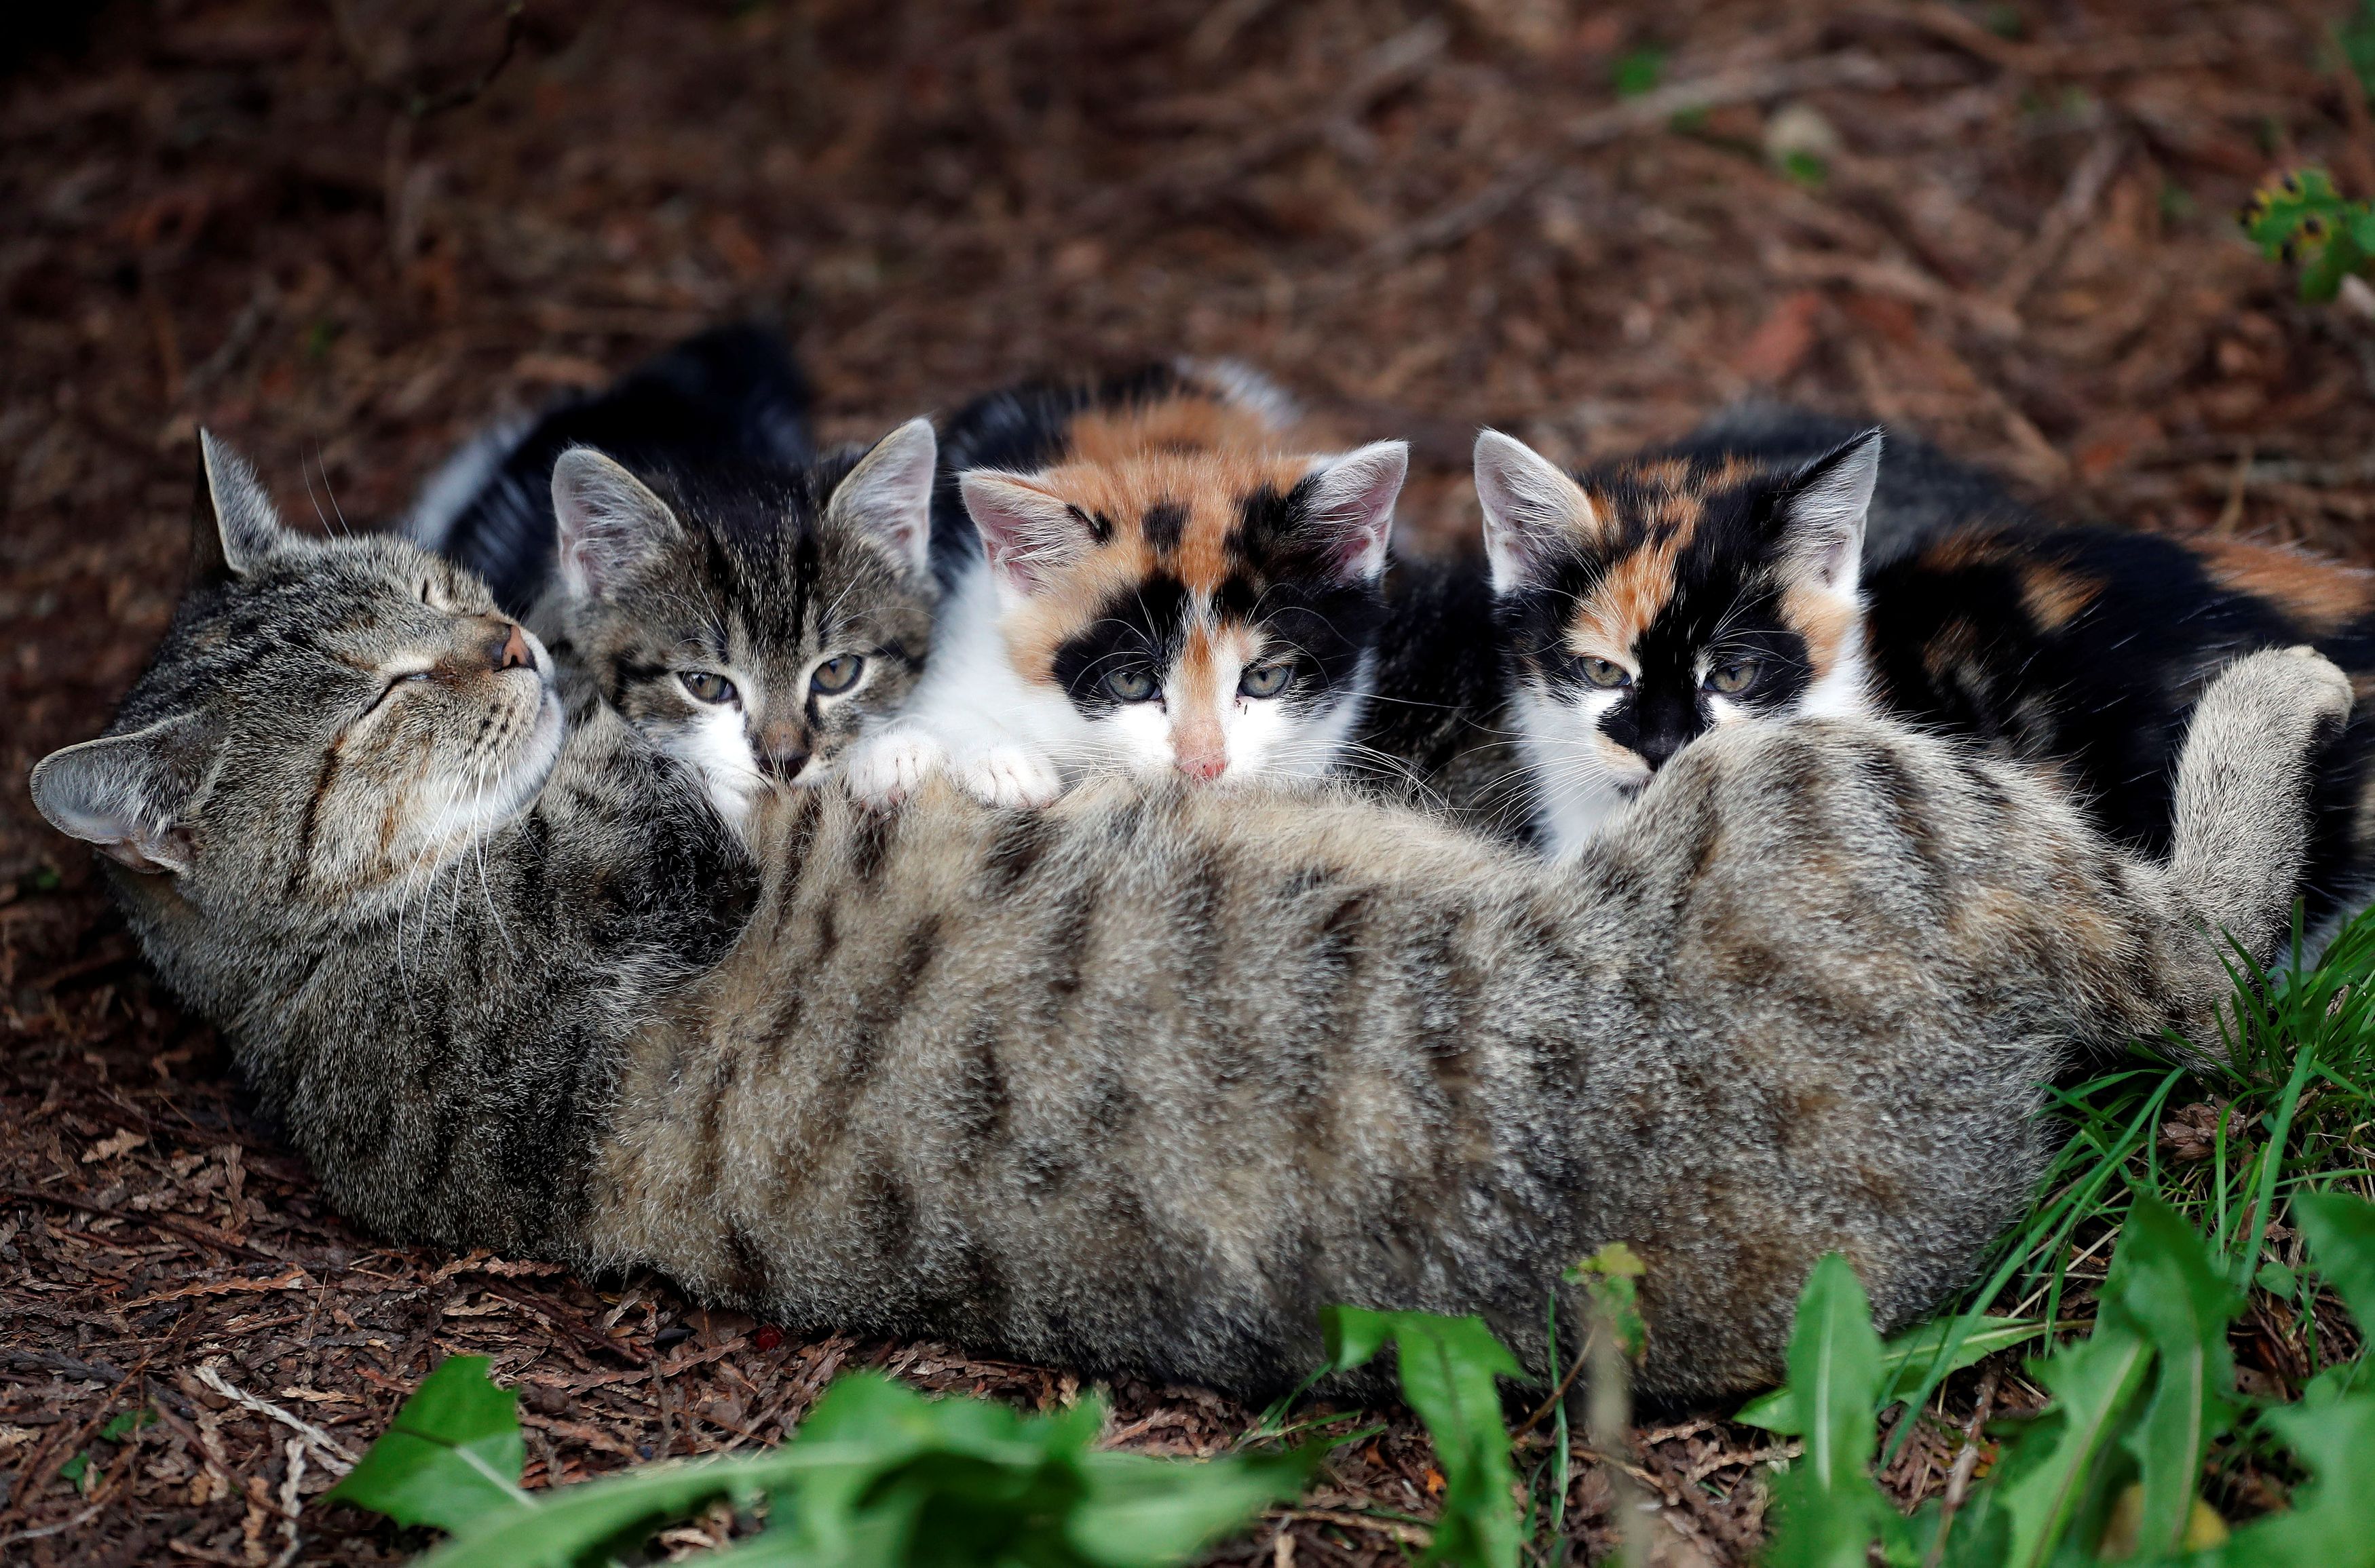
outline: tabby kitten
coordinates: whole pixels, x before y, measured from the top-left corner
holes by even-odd
[[[576,1264],[666,1269],[695,1294],[792,1325],[961,1340],[1010,1353],[1260,1396],[1293,1385],[1320,1356],[1316,1314],[1328,1303],[1481,1314],[1542,1367],[1541,1303],[1571,1259],[1622,1238],[1646,1259],[1644,1394],[1716,1397],[1776,1376],[1797,1291],[1819,1256],[1844,1249],[1889,1327],[1957,1289],[2044,1166],[2037,1088],[2081,1053],[2169,1028],[2214,1040],[2228,983],[2207,922],[2264,957],[2282,925],[2301,855],[2309,749],[2348,707],[2347,686],[2323,660],[2275,653],[2240,661],[2201,701],[2180,767],[2177,850],[2166,866],[2119,851],[2030,769],[1870,719],[1742,724],[1686,749],[1610,832],[1567,865],[1550,868],[1424,818],[1327,795],[1100,784],[1042,814],[989,813],[937,786],[889,817],[827,788],[765,797],[754,817],[755,867],[675,764],[599,702],[583,705],[556,749],[552,690],[539,652],[467,577],[398,540],[287,535],[244,468],[208,443],[221,540],[107,737],[53,754],[30,781],[47,818],[105,850],[131,929],[172,985],[223,1029],[246,1075],[346,1213],[385,1232]]]
[[[558,458],[550,483],[559,544],[557,583],[532,618],[565,666],[584,670],[602,697],[639,730],[696,772],[719,812],[739,828],[762,791],[809,785],[826,776],[863,727],[901,707],[925,665],[937,592],[927,558],[936,444],[929,421],[916,419],[885,437],[853,465],[845,455],[796,469],[726,466],[638,476],[590,447],[571,448]]]
[[[1511,652],[1511,705],[1549,842],[1559,849],[1589,838],[1676,750],[1707,730],[1757,713],[1877,711],[1976,737],[2015,756],[2055,764],[2120,841],[2157,855],[2170,843],[2176,760],[2189,714],[2204,685],[2234,656],[2256,649],[2310,643],[2363,679],[2375,679],[2375,574],[2269,545],[2049,525],[2012,512],[1935,526],[1889,560],[1858,572],[1882,445],[1878,432],[1852,434],[1827,451],[1715,450],[1616,465],[1573,477],[1513,440],[1488,432],[1477,444],[1477,480],[1501,625]],[[2357,725],[2322,759],[2309,902],[2320,915],[2357,894],[2370,855],[2357,820],[2370,802],[2372,730]]]
[[[1094,772],[1176,773],[1198,783],[1318,776],[1338,758],[1368,693],[1388,531],[1408,461],[1405,443],[1386,441],[1337,455],[1294,454],[1284,447],[1284,399],[1248,371],[1221,367],[1150,371],[1097,387],[1026,386],[984,398],[951,421],[936,551],[950,594],[928,672],[905,713],[851,757],[851,786],[877,804],[901,799],[940,766],[977,799],[1002,805],[1045,805],[1080,777]]]
[[[774,336],[744,325],[697,336],[597,394],[559,404],[523,431],[492,433],[455,457],[429,486],[406,527],[412,537],[479,573],[636,727],[695,770],[718,810],[738,826],[761,791],[817,783],[866,723],[899,706],[922,666],[937,589],[927,565],[936,442],[928,421],[911,421],[860,458],[812,455],[805,381]]]

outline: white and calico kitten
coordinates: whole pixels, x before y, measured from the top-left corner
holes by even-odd
[[[1179,774],[1201,784],[1324,775],[1345,753],[1368,696],[1384,604],[1378,588],[1408,448],[1390,441],[1335,455],[1284,455],[1274,423],[1280,398],[1248,371],[1160,369],[1099,388],[1028,387],[986,399],[952,420],[946,445],[956,477],[935,525],[951,586],[928,671],[904,713],[851,751],[846,775],[858,796],[883,805],[902,798],[938,768],[986,803],[1044,806],[1081,777],[1102,772]]]

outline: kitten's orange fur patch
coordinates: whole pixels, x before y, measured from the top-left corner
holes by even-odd
[[[1227,579],[1235,565],[1228,547],[1247,499],[1268,488],[1282,495],[1306,476],[1314,460],[1280,450],[1280,436],[1250,410],[1193,392],[1126,408],[1084,412],[1072,422],[1067,460],[1030,476],[1030,484],[1109,526],[1104,542],[1085,539],[1069,559],[1049,571],[1046,585],[1003,621],[1009,653],[1016,669],[1034,682],[1052,683],[1054,656],[1116,597],[1162,570],[1199,596],[1209,596]],[[1158,506],[1184,511],[1176,543],[1164,548],[1149,539],[1145,519]]]
[[[2099,597],[2105,584],[2079,574],[2052,562],[2026,563],[2020,569],[2022,601],[2031,617],[2044,629],[2057,631],[2066,626]]]
[[[2322,636],[2375,608],[2375,573],[2288,547],[2238,540],[2204,540],[2190,546],[2213,578],[2225,586],[2271,601],[2286,611],[2305,632]]]
[[[1837,665],[1847,640],[1861,619],[1858,607],[1836,595],[1802,587],[1792,587],[1782,596],[1782,619],[1800,634],[1805,644],[1814,679],[1826,678]]]
[[[1684,542],[1681,534],[1669,534],[1615,561],[1577,607],[1568,626],[1568,643],[1577,654],[1613,658],[1629,664],[1636,640],[1649,628],[1672,595],[1674,563]]]

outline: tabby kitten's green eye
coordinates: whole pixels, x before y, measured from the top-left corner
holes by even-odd
[[[838,655],[821,664],[811,675],[810,689],[819,694],[831,695],[845,691],[853,686],[865,667],[865,659],[860,655],[852,654]]]
[[[1612,661],[1595,657],[1586,657],[1581,664],[1586,678],[1593,686],[1606,689],[1618,689],[1631,684],[1631,676],[1624,667]]]
[[[1254,698],[1270,698],[1278,695],[1288,685],[1292,673],[1292,665],[1282,662],[1247,667],[1242,674],[1239,690],[1243,695]]]
[[[1728,695],[1736,695],[1753,685],[1759,672],[1759,663],[1752,659],[1743,659],[1717,666],[1706,678],[1706,685],[1716,692]]]
[[[738,691],[732,681],[713,672],[698,670],[684,670],[678,673],[679,680],[692,697],[704,703],[723,704],[738,701]]]
[[[1140,702],[1152,700],[1157,695],[1158,686],[1153,677],[1142,669],[1124,668],[1113,671],[1105,677],[1104,684],[1110,694],[1123,702]]]

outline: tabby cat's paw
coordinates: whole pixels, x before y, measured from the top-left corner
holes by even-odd
[[[2204,707],[2225,707],[2261,719],[2302,722],[2322,733],[2345,721],[2354,705],[2355,692],[2348,676],[2317,650],[2306,645],[2264,650],[2240,656],[2226,666],[2204,694]]]
[[[1062,793],[1063,782],[1054,764],[1041,753],[1023,747],[999,744],[958,759],[954,765],[958,779],[968,792],[986,804],[1008,808],[1034,808],[1051,805]]]
[[[891,729],[866,738],[853,748],[844,769],[850,792],[861,803],[879,808],[895,807],[909,797],[944,760],[941,746],[929,736],[913,729]]]

